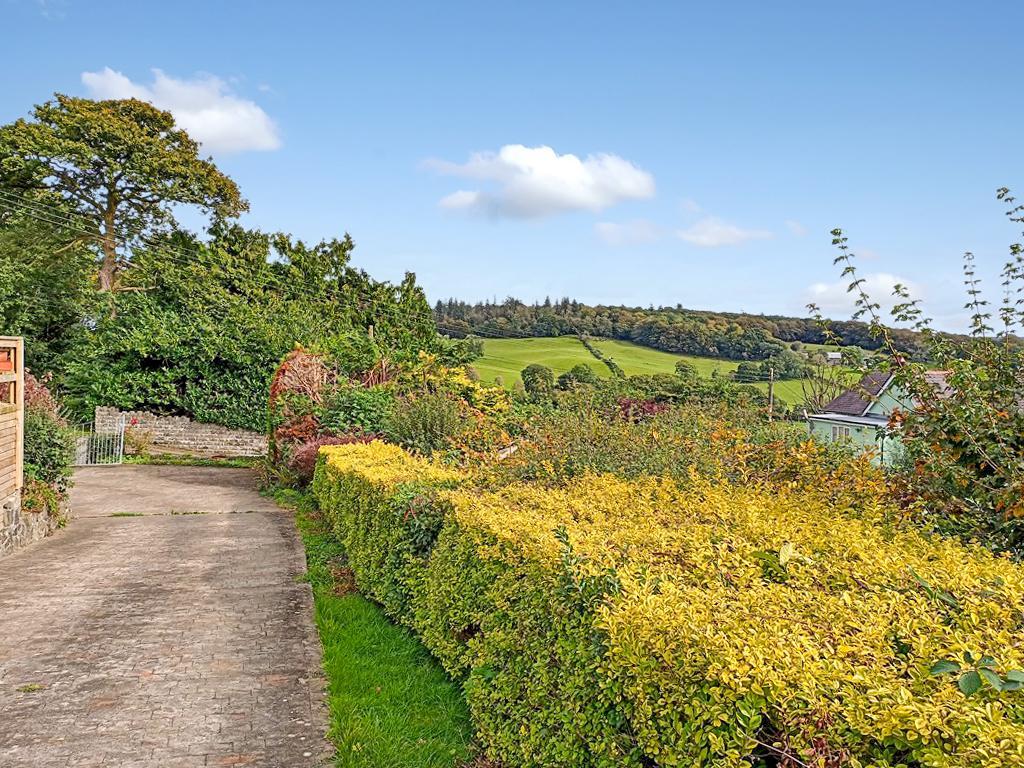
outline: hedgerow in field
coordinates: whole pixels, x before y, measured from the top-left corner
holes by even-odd
[[[1024,698],[1015,683],[1024,664],[1024,570],[1005,559],[893,526],[882,494],[869,483],[838,502],[835,489],[793,479],[771,485],[710,482],[694,473],[685,486],[670,480],[584,474],[553,488],[521,483],[485,492],[450,471],[380,443],[325,448],[314,487],[344,544],[362,589],[382,603],[393,617],[414,629],[451,672],[465,675],[465,690],[480,739],[491,756],[516,766],[914,766],[940,768],[1024,765]]]

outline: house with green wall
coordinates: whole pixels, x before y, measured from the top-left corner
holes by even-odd
[[[863,376],[856,386],[844,392],[824,406],[821,412],[807,415],[810,436],[826,443],[843,443],[865,451],[873,451],[875,460],[883,464],[891,464],[898,454],[900,446],[899,438],[886,430],[891,413],[896,409],[907,410],[911,407],[909,400],[893,383],[893,376],[887,371],[872,371]]]

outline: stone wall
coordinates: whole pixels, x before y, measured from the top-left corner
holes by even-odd
[[[0,500],[0,557],[5,555],[19,548],[41,539],[56,529],[59,522],[59,516],[48,512],[28,512],[22,509],[20,491]]]
[[[267,437],[260,433],[197,422],[185,416],[161,416],[143,411],[123,411],[110,407],[97,407],[95,413],[95,428],[98,433],[114,431],[124,415],[126,427],[126,451],[130,452],[133,444],[146,443],[156,452],[163,450],[188,453],[208,457],[252,457],[266,455],[268,447]]]

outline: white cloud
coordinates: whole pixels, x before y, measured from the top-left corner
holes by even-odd
[[[807,230],[805,226],[798,221],[792,220],[785,221],[785,225],[790,232],[795,235],[801,237],[807,235]]]
[[[157,69],[153,69],[154,81],[149,85],[134,82],[121,73],[108,67],[98,72],[84,72],[80,78],[92,97],[100,99],[115,99],[136,98],[150,103],[173,114],[178,125],[183,128],[209,152],[231,152],[277,149],[281,144],[277,128],[272,119],[256,103],[234,95],[226,82],[212,75],[200,75],[190,80],[174,78]]]
[[[62,0],[36,0],[36,4],[42,17],[50,21],[61,21],[65,19],[67,15],[66,11],[67,3]]]
[[[619,223],[611,222],[599,222],[594,225],[595,232],[607,245],[618,246],[633,245],[649,243],[659,239],[661,233],[659,228],[652,222],[643,218]]]
[[[471,208],[479,204],[481,193],[477,191],[459,190],[446,196],[439,201],[439,205],[444,208],[451,209],[460,209]]]
[[[773,233],[765,230],[745,229],[715,217],[705,217],[688,228],[677,231],[677,236],[683,240],[699,247],[716,247],[741,244],[751,240],[767,239],[773,237]]]
[[[702,212],[702,207],[694,200],[690,198],[685,198],[680,201],[680,209],[685,213],[694,214]]]
[[[817,305],[824,315],[831,317],[846,317],[852,314],[856,308],[855,303],[859,293],[847,291],[851,280],[839,280],[829,283],[820,282],[812,285],[807,289],[805,303],[812,303]],[[884,319],[888,319],[892,306],[905,300],[892,296],[894,285],[899,284],[906,286],[912,298],[923,299],[923,293],[920,286],[902,277],[888,273],[881,272],[861,275],[864,279],[863,288],[872,301],[881,305],[880,313]]]
[[[626,200],[650,198],[656,192],[653,176],[624,159],[612,154],[589,155],[584,159],[572,154],[559,155],[549,146],[505,145],[497,152],[475,152],[465,164],[431,159],[424,165],[440,173],[490,183],[489,189],[459,190],[440,200],[441,207],[515,218],[536,218],[563,212],[580,210],[599,211]]]

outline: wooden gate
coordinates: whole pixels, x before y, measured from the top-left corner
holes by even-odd
[[[23,483],[24,439],[24,341],[17,337],[0,337],[0,502],[20,491]]]

